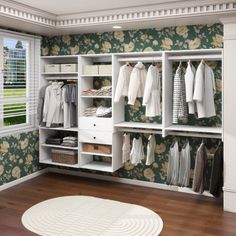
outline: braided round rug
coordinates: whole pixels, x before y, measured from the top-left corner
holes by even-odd
[[[84,236],[155,236],[159,235],[163,227],[163,222],[159,215],[147,208],[137,205],[93,197],[85,196],[66,196],[57,198],[50,199],[37,204],[28,209],[22,216],[22,222],[25,228],[39,235],[48,236],[73,236],[75,235]]]

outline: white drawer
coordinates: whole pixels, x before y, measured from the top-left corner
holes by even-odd
[[[94,143],[103,144],[107,144],[112,145],[112,132],[103,132],[87,130],[80,130],[79,133],[79,142]]]
[[[112,118],[106,118],[88,117],[83,117],[79,118],[79,129],[93,130],[108,131],[112,131],[113,129]]]

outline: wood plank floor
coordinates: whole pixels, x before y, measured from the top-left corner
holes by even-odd
[[[224,212],[222,209],[222,201],[206,197],[198,196],[187,194],[129,185],[90,179],[83,178],[52,173],[48,173],[41,176],[6,190],[0,192],[0,236],[21,236],[35,235],[24,229],[21,223],[21,217],[24,211],[33,205],[41,201],[51,198],[68,195],[86,195],[115,200],[141,205],[151,209],[160,215],[164,222],[164,228],[161,236],[201,236],[220,235],[225,236],[236,235],[236,214]]]

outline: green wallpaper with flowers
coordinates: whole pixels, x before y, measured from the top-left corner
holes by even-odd
[[[38,131],[32,131],[34,132],[23,133],[19,133],[12,135],[0,138],[0,185],[7,183],[14,180],[18,179],[27,175],[35,172],[41,169],[39,165],[38,156],[39,145],[38,140]]]
[[[184,49],[215,48],[223,47],[223,26],[219,24],[211,25],[199,25],[149,29],[130,31],[123,31],[85,34],[79,35],[70,35],[51,37],[42,37],[41,55],[64,55],[94,53],[128,52],[137,51],[180,50]],[[0,185],[24,176],[40,169],[38,162],[38,132],[29,132],[2,138],[0,138],[0,149],[2,153],[0,157]],[[111,175],[126,178],[162,183],[166,183],[167,164],[169,148],[174,139],[178,139],[181,147],[186,140],[184,137],[172,137],[162,138],[156,134],[156,140],[157,144],[155,152],[155,162],[150,166],[146,166],[144,162],[134,167],[130,162],[125,163],[124,167]],[[217,91],[215,98],[217,116],[212,119],[206,119],[197,120],[196,117],[189,117],[189,124],[194,125],[198,125],[221,126],[221,67],[220,63],[210,63],[209,65],[213,68],[216,79],[216,85]],[[125,106],[126,120],[130,120],[148,122],[156,122],[160,123],[162,120],[157,117],[153,119],[147,119],[144,114],[144,111],[141,105],[141,100],[137,99],[135,106]],[[196,151],[202,140],[199,138],[188,138],[191,146],[191,175],[192,177]],[[209,154],[214,152],[219,141],[212,139],[207,139],[206,144]],[[208,166],[208,177],[210,175],[212,155],[209,155]],[[142,136],[146,154],[147,135]],[[92,171],[94,173],[106,175],[108,173]]]

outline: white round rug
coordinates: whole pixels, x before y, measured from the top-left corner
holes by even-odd
[[[86,196],[66,196],[47,200],[33,206],[24,213],[22,217],[22,223],[27,229],[37,234],[45,236],[57,236],[62,235],[71,236],[75,235],[84,236],[155,236],[159,235],[163,227],[163,222],[159,215],[152,211],[142,206],[124,203],[116,201]]]

